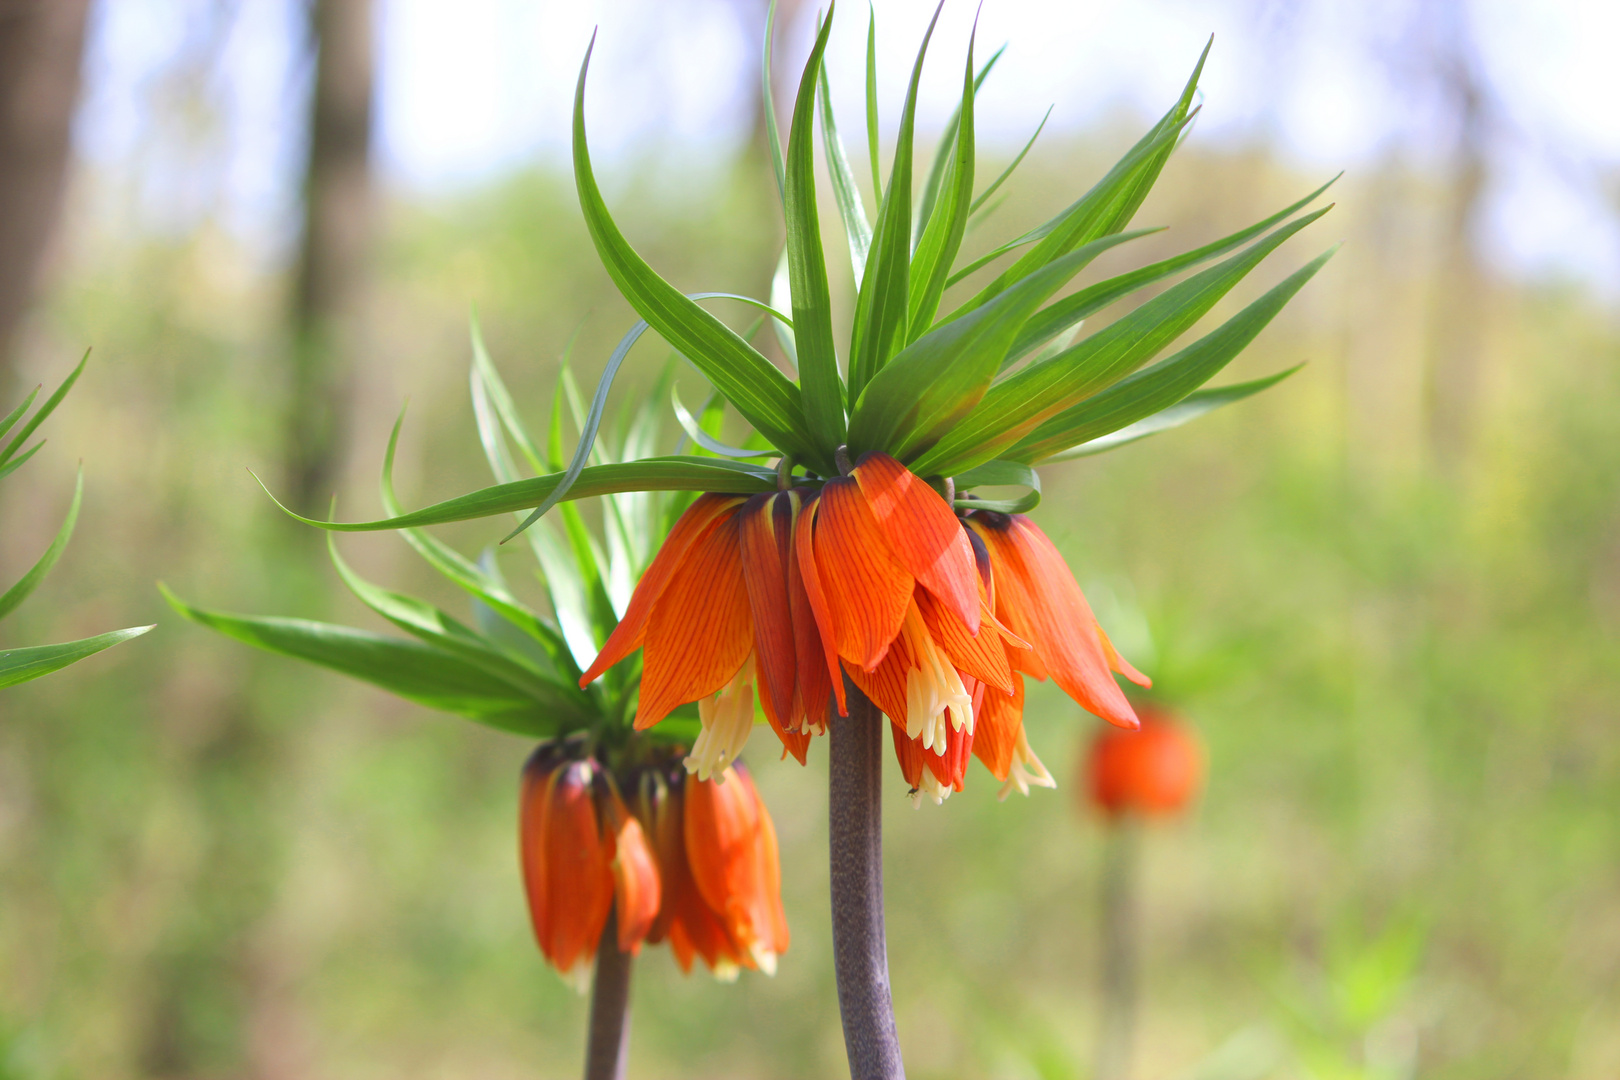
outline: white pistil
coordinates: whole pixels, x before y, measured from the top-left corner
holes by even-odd
[[[909,737],[919,739],[924,748],[943,754],[948,724],[960,731],[965,723],[968,732],[972,734],[974,721],[971,696],[966,692],[960,676],[942,649],[934,642],[916,604],[912,604],[905,617],[903,632],[912,653],[914,664],[907,672],[907,705],[906,730]]]
[[[1055,780],[1030,747],[1025,733],[1020,729],[1007,781],[1001,788],[998,798],[1004,801],[1015,787],[1023,795],[1027,796],[1031,786],[1056,788]]]
[[[698,701],[701,731],[684,763],[688,773],[695,773],[700,780],[723,782],[726,768],[736,760],[746,744],[754,725],[755,660],[751,653],[733,679],[717,693]]]

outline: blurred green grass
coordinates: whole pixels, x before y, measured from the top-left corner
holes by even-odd
[[[1201,731],[1212,753],[1209,787],[1195,815],[1149,835],[1141,1076],[1607,1077],[1620,1069],[1620,461],[1620,338],[1612,312],[1574,288],[1492,280],[1474,313],[1485,329],[1475,433],[1456,467],[1439,468],[1427,452],[1425,362],[1436,323],[1432,227],[1443,192],[1396,170],[1341,181],[1340,207],[1248,282],[1236,306],[1338,237],[1350,243],[1229,373],[1236,380],[1311,361],[1279,389],[1148,443],[1049,470],[1040,521],[1061,545],[1111,630]],[[20,640],[52,640],[156,618],[157,633],[0,700],[0,1077],[570,1076],[578,1065],[586,1005],[543,967],[529,939],[515,859],[515,782],[525,745],[210,636],[165,612],[152,581],[213,607],[377,624],[338,588],[317,543],[280,519],[244,470],[275,476],[283,282],[211,232],[166,240],[79,233],[27,367],[47,379],[92,344],[92,368],[50,430],[51,444],[6,495],[0,562],[10,572],[45,544],[83,456],[86,508],[61,569],[6,628]],[[1061,787],[1001,804],[982,769],[942,808],[910,809],[896,771],[888,775],[888,917],[896,1007],[913,1077],[1087,1077],[1093,1041],[1098,826],[1078,811],[1075,760],[1094,723],[1045,687],[1030,697],[1030,735]],[[594,260],[565,178],[528,174],[453,201],[393,205],[373,287],[341,512],[370,517],[386,428],[411,398],[399,476],[408,503],[485,483],[466,398],[466,316],[473,303],[512,390],[538,415],[570,335],[587,379],[633,318]],[[779,827],[793,945],[776,977],[727,986],[680,975],[663,949],[648,952],[635,984],[634,1076],[830,1077],[842,1068],[826,909],[824,754],[800,771],[759,738],[750,757]],[[764,294],[778,239],[762,173],[712,174],[672,190],[664,161],[611,197],[637,247],[678,285]],[[1250,222],[1315,185],[1255,153],[1187,149],[1137,220],[1173,226],[1164,243],[1182,248]],[[1038,221],[1104,158],[1076,145],[1029,162],[989,233]],[[344,553],[371,578],[460,604],[393,536],[345,537]],[[1422,928],[1415,967],[1382,974],[1355,966],[1405,926]],[[445,529],[467,551],[498,540],[499,522]],[[1097,272],[1155,255],[1154,237]],[[663,358],[650,344],[631,366],[649,374]]]

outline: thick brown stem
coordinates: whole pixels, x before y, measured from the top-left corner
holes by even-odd
[[[894,1021],[885,943],[882,874],[882,818],[881,795],[883,718],[876,707],[852,685],[846,682],[849,716],[830,715],[830,782],[829,795],[831,904],[835,962],[840,1009],[852,1080],[903,1080],[904,1072]]]
[[[584,1080],[624,1080],[628,1057],[630,983],[633,957],[619,949],[616,913],[611,910],[598,945],[594,972],[584,1075]]]
[[[1136,1002],[1136,885],[1138,854],[1138,824],[1128,815],[1110,821],[1101,880],[1101,1011],[1096,1080],[1129,1080],[1134,1034]]]

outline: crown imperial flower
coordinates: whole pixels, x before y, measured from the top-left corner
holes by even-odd
[[[1204,771],[1203,750],[1194,735],[1163,708],[1143,706],[1137,710],[1141,720],[1140,730],[1132,732],[1104,728],[1092,740],[1086,762],[1086,795],[1092,805],[1112,817],[1133,813],[1151,816],[1172,815],[1182,810],[1197,793]]]

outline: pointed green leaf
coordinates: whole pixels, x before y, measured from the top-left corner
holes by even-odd
[[[22,427],[0,453],[0,465],[5,464],[16,452],[18,448],[52,413],[76,382],[86,366],[90,354],[88,349],[79,363],[33,416]],[[34,397],[31,393],[28,400]]]
[[[959,127],[963,110],[959,103],[942,131],[917,208],[913,229],[914,236],[921,237],[927,228],[941,194],[948,166],[958,155]],[[965,93],[964,100],[972,100],[1006,49],[1004,44],[986,62],[976,77],[969,73],[972,84],[971,96]],[[970,38],[969,59],[970,66],[972,59],[972,41],[976,36],[977,18]]]
[[[915,61],[901,120],[890,180],[882,198],[866,270],[858,293],[852,329],[848,392],[851,401],[858,401],[865,386],[902,344],[909,314],[912,159],[916,101],[926,50],[940,12],[937,7]]]
[[[119,630],[65,643],[0,650],[0,689],[26,682],[61,669],[123,641],[139,636],[153,629],[152,625]]]
[[[1304,365],[1297,365],[1279,373],[1252,381],[1196,391],[1171,406],[1108,434],[1096,437],[1069,449],[1040,459],[1042,465],[1102,453],[1167,430],[1173,429],[1224,406],[1257,394],[1298,371]],[[1015,447],[1013,453],[1020,453],[1022,449]]]
[[[768,6],[762,55],[761,86],[761,105],[763,110],[768,148],[778,187],[779,197],[785,204],[786,198],[785,183],[785,169],[774,103],[774,91],[772,73],[772,54],[777,0],[771,0]]]
[[[42,439],[22,453],[8,461],[4,465],[0,465],[0,479],[21,467],[29,459],[44,445],[46,440]]]
[[[805,427],[803,403],[799,388],[723,323],[658,276],[630,246],[608,212],[592,172],[584,125],[584,91],[590,56],[588,51],[577,82],[574,112],[573,145],[576,186],[588,229],[609,276],[640,316],[701,371],[738,411],[776,446],[819,469],[831,472],[832,462]]]
[[[936,213],[931,199],[920,216],[923,231],[914,254],[911,271],[912,283],[907,344],[922,337],[932,323],[965,230],[973,191],[975,154],[974,111],[973,42],[970,38],[964,76],[962,98],[955,120],[956,141],[943,174],[943,196]],[[994,64],[995,57],[985,65],[985,75]],[[939,191],[940,185],[934,184],[932,190]]]
[[[976,213],[983,205],[1008,179],[1028,154],[1052,114],[1053,106],[1049,106],[1042,120],[1026,143],[1012,161],[982,193],[973,200],[969,213]],[[961,276],[965,276],[965,273],[952,276],[951,284],[955,283]]]
[[[1326,212],[1327,207],[1290,223],[1232,257],[1185,280],[1099,332],[1041,363],[1028,365],[996,381],[972,413],[909,466],[920,475],[948,475],[1000,456],[1045,420],[1110,385],[1141,366],[1191,326],[1277,246]]]
[[[881,175],[877,89],[875,33],[875,9],[869,2],[869,27],[867,41],[866,66],[866,128],[870,168],[872,176],[874,199],[880,205],[884,195]]]
[[[787,154],[784,211],[788,264],[798,368],[807,428],[827,457],[844,442],[845,426],[843,395],[832,326],[831,303],[816,203],[813,130],[815,125],[816,89],[836,4],[829,8],[803,72],[794,109]]]
[[[1126,427],[1175,404],[1215,375],[1250,342],[1337,250],[1336,246],[1294,273],[1210,333],[1165,360],[1120,381],[1100,393],[1045,421],[1005,455],[1016,460],[1034,461]]]
[[[82,466],[77,474],[74,494],[66,517],[56,536],[38,561],[0,597],[0,618],[4,618],[31,594],[58,560],[71,537],[80,507],[82,495]]]
[[[1208,244],[1163,261],[1102,281],[1061,299],[1033,317],[1020,333],[1003,366],[1009,366],[1044,342],[1119,299],[1151,283],[1233,250],[1265,232],[1312,202],[1336,182],[1337,176],[1318,189],[1281,211],[1251,226]]]
[[[688,436],[698,445],[711,453],[724,457],[744,459],[775,456],[777,451],[768,449],[764,450],[753,450],[734,447],[719,441],[702,429],[698,422],[680,400],[677,389],[672,386],[670,390],[671,403],[679,423]]]
[[[526,693],[460,657],[421,642],[393,638],[343,626],[301,619],[235,615],[191,607],[160,584],[163,594],[173,608],[189,620],[262,650],[312,663],[370,683],[407,700],[452,713],[513,733],[543,738],[556,735],[569,713],[549,713]]]
[[[1022,281],[970,315],[938,327],[901,352],[869,383],[852,416],[849,447],[856,453],[881,449],[903,460],[924,450],[971,411],[990,388],[1002,358],[1022,325],[1036,309],[1103,250],[1134,238],[1129,233],[1094,241]]]
[[[618,492],[639,491],[682,491],[752,493],[776,490],[775,470],[719,459],[673,456],[585,468],[569,492],[570,500]],[[369,522],[330,522],[298,515],[277,501],[277,506],[292,517],[315,527],[335,531],[373,531],[426,526],[526,510],[544,500],[556,487],[562,476],[560,472],[488,487],[405,514]]]
[[[0,420],[0,438],[4,438],[6,434],[26,412],[39,393],[41,387],[36,385],[18,406]]]
[[[1042,228],[1047,231],[1033,248],[947,318],[959,318],[1055,258],[1098,237],[1116,232],[1131,218],[1175,145],[1178,136],[1191,118],[1190,107],[1204,60],[1202,56],[1180,99],[1093,188]]]
[[[837,126],[832,104],[825,62],[823,62],[818,79],[821,125],[824,151],[835,197],[846,232],[855,287],[859,291],[872,239],[872,230],[866,215],[865,208]]]

